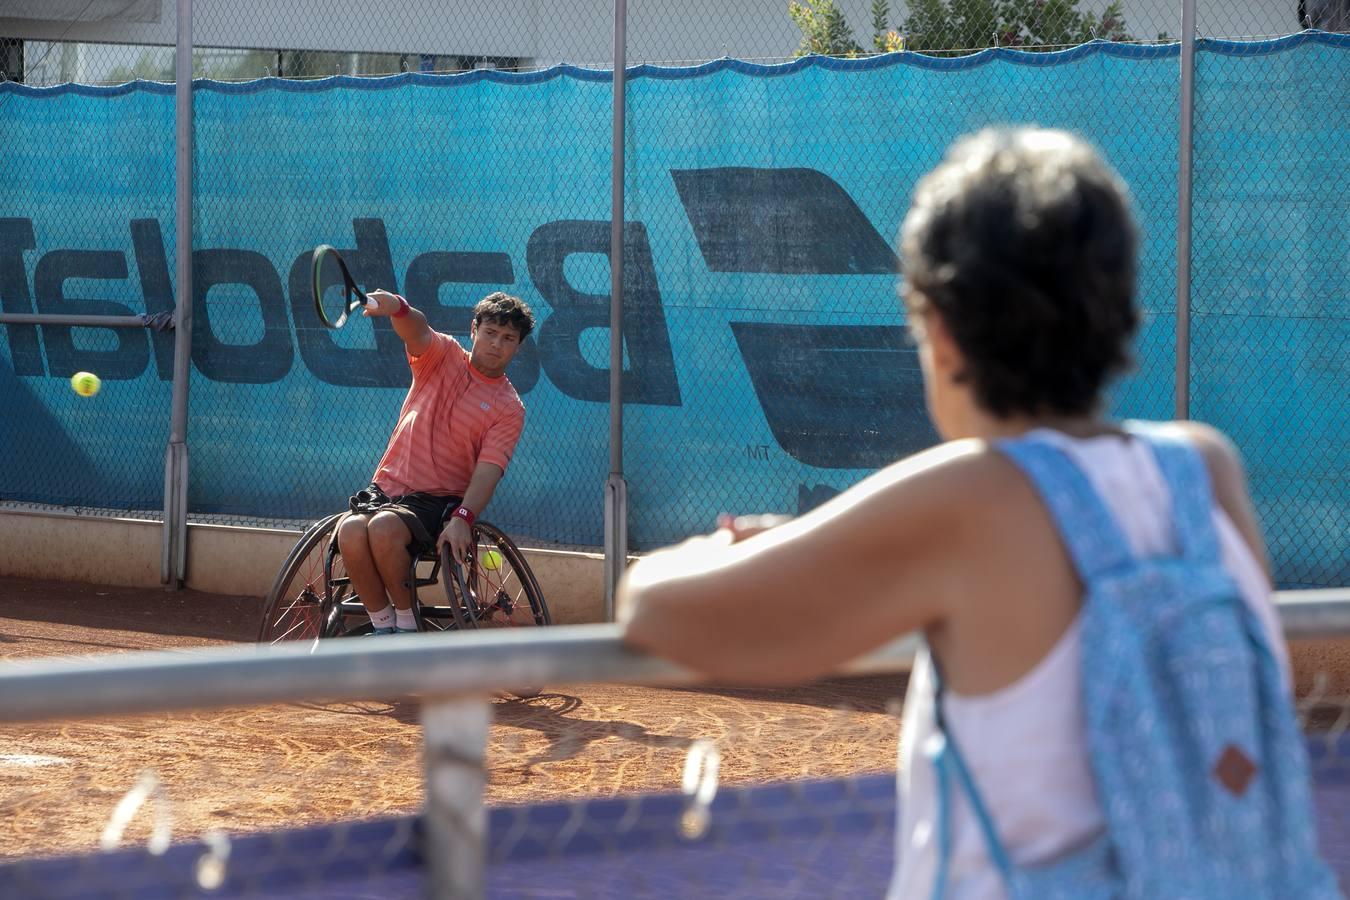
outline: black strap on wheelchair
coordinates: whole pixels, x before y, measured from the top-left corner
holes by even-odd
[[[393,501],[375,484],[373,483],[366,488],[349,497],[350,512],[357,514],[371,514],[389,505]]]

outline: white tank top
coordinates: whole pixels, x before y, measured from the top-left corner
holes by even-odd
[[[1094,839],[1106,827],[1091,775],[1080,689],[1081,635],[1076,620],[1048,653],[1023,677],[996,692],[973,696],[944,691],[943,710],[946,722],[970,769],[1001,840],[1015,865],[1043,864]],[[916,661],[909,683],[901,728],[898,780],[897,864],[888,896],[893,900],[932,897],[937,861],[935,772],[922,749],[935,733],[934,699],[931,662],[925,651]],[[1078,440],[1043,428],[1031,433],[1066,451],[1086,475],[1115,518],[1136,556],[1168,555],[1176,552],[1167,487],[1148,446],[1143,441],[1111,435]],[[1006,897],[1001,878],[989,859],[978,824],[962,792],[952,791],[949,897],[964,900]],[[1216,504],[1213,514],[1221,546],[1222,562],[1271,636],[1288,684],[1288,658],[1266,577],[1229,518]]]

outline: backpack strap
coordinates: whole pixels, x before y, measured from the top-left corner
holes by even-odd
[[[1124,425],[1129,432],[1149,445],[1165,481],[1171,498],[1173,523],[1182,557],[1194,563],[1216,565],[1221,561],[1220,544],[1212,513],[1214,503],[1209,472],[1198,450],[1174,430],[1165,430],[1151,423],[1129,422]]]
[[[1132,421],[1124,424],[1127,430],[1149,445],[1169,490],[1172,506],[1172,519],[1182,557],[1191,564],[1221,571],[1222,563],[1221,545],[1213,517],[1214,502],[1208,469],[1199,451],[1180,433],[1157,423]],[[1267,630],[1244,601],[1235,605],[1252,642],[1262,657],[1262,665],[1275,674],[1277,689],[1280,677],[1279,664]]]
[[[1114,518],[1085,475],[1065,452],[1045,441],[1033,436],[999,441],[994,446],[1012,461],[1032,482],[1051,514],[1061,538],[1066,544],[1079,576],[1086,584],[1101,574],[1125,565],[1133,559],[1129,545]]]
[[[977,821],[991,862],[1000,874],[1009,897],[1015,896],[1013,867],[972,775],[945,721],[942,709],[943,682],[936,660],[932,659],[931,664],[934,687],[934,714],[937,728],[936,739],[925,750],[931,761],[937,777],[938,810],[937,819],[939,857],[933,895],[934,900],[944,900],[947,891],[952,843],[952,779],[966,798]]]

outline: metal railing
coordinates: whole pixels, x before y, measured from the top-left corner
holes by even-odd
[[[544,684],[598,682],[676,686],[706,680],[684,668],[625,646],[620,625],[557,626],[547,630],[425,634],[374,641],[324,641],[208,648],[195,651],[112,654],[94,658],[23,661],[0,666],[0,722],[36,721],[104,713],[142,713],[243,704],[420,696],[431,703]],[[1283,631],[1289,640],[1350,636],[1350,589],[1344,588],[1275,593]],[[914,635],[896,639],[841,668],[838,674],[857,675],[908,670],[918,643]]]

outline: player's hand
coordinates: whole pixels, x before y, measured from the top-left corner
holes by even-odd
[[[399,310],[401,305],[399,295],[381,289],[377,289],[366,294],[367,302],[363,309],[363,315],[369,317],[391,316]]]
[[[448,546],[452,557],[459,565],[464,565],[468,560],[472,543],[471,527],[462,519],[454,516],[440,534],[437,542],[438,548],[443,545]]]
[[[727,531],[730,535],[731,543],[736,543],[790,521],[793,517],[781,514],[763,514],[743,516],[733,516],[724,514],[718,517],[717,523],[718,531]]]

